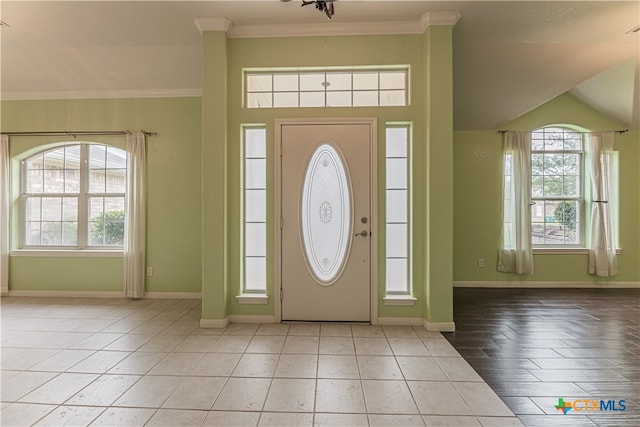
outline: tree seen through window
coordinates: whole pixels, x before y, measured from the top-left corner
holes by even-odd
[[[96,247],[122,247],[124,243],[125,200],[127,165],[127,152],[119,148],[100,144],[72,144],[58,147],[40,152],[24,160],[23,167],[24,232],[22,242],[22,247],[71,247],[75,248]]]
[[[582,134],[567,128],[553,127],[537,129],[532,134],[531,176],[532,196],[532,243],[540,245],[580,245],[582,241],[582,234],[581,212],[583,205],[582,171],[583,153]]]

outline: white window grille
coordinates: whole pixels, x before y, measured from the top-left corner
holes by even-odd
[[[287,108],[310,107],[359,107],[404,106],[408,105],[408,68],[403,68],[384,70],[346,70],[287,72],[263,72],[245,71],[245,107],[250,108]]]
[[[546,127],[532,131],[531,172],[532,206],[531,212],[532,242],[533,246],[584,246],[584,224],[584,153],[583,134],[568,128],[558,127]]]
[[[266,129],[262,127],[245,127],[243,131],[244,151],[244,274],[244,293],[266,292],[266,240],[267,236],[266,221]]]
[[[26,248],[46,247],[50,249],[59,248],[69,249],[100,248],[122,248],[124,243],[125,199],[127,172],[127,155],[126,151],[116,147],[99,144],[76,144],[62,146],[40,152],[22,161],[22,197],[23,227],[21,247]]]
[[[386,130],[386,191],[386,291],[386,295],[410,295],[409,269],[409,146],[410,126],[389,126]]]

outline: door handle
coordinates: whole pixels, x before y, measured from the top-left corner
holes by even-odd
[[[355,234],[355,237],[359,237],[357,236],[364,237],[368,237],[369,234],[367,230],[363,230],[360,232]]]

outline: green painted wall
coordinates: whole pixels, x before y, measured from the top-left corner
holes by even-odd
[[[224,39],[224,33],[204,33],[205,89],[203,96],[203,145],[226,139],[226,147],[219,146],[202,157],[206,159],[226,157],[226,213],[210,210],[211,216],[207,215],[207,184],[204,188],[205,217],[226,221],[228,255],[226,266],[217,268],[210,285],[219,289],[219,282],[227,283],[226,306],[220,302],[221,293],[217,291],[215,299],[203,298],[203,318],[222,319],[228,314],[251,315],[274,315],[274,302],[272,297],[267,305],[240,305],[234,297],[241,293],[241,240],[230,236],[241,236],[241,128],[243,124],[263,124],[267,127],[268,224],[268,295],[274,296],[273,246],[274,120],[280,118],[375,117],[378,121],[378,236],[384,236],[384,125],[388,122],[411,122],[413,127],[414,172],[413,187],[418,203],[414,203],[413,217],[415,226],[413,251],[417,261],[413,265],[414,294],[420,301],[413,307],[386,307],[381,303],[384,292],[384,238],[379,239],[379,316],[384,317],[424,317],[426,312],[427,279],[424,264],[426,257],[425,232],[427,180],[433,178],[424,173],[428,140],[425,131],[425,113],[427,102],[425,89],[426,57],[425,43],[430,41],[430,35],[369,36],[242,39]],[[377,108],[334,108],[246,109],[242,108],[243,88],[243,68],[299,67],[338,67],[396,65],[407,64],[410,68],[411,105],[407,107]],[[432,304],[443,308],[438,317],[451,322],[451,251],[445,257],[450,259],[441,266],[443,272],[440,277],[449,277],[448,283],[433,287]],[[439,146],[451,151],[451,101],[437,102],[429,107],[431,112],[441,111],[445,119],[431,137],[438,139]],[[214,126],[209,122],[217,119],[212,116],[220,111],[222,97],[227,97],[227,135],[220,135],[220,126]],[[433,62],[439,77],[444,76],[444,89],[439,95],[451,97],[450,89],[452,80],[450,64],[443,68]],[[442,54],[442,58],[450,61],[450,41],[451,29],[438,36],[450,39],[439,48],[440,39],[431,42]],[[222,231],[210,234],[205,233],[203,248],[220,241]],[[449,208],[443,212],[452,227],[452,203],[449,199]],[[203,253],[203,267],[214,261],[207,253]],[[450,155],[440,160],[451,170],[452,159]],[[441,194],[451,194],[445,187],[433,191]],[[227,67],[226,75],[219,69],[226,61]],[[452,181],[452,176],[437,178]],[[220,82],[227,82],[224,88],[219,87]],[[446,289],[441,294],[435,289]],[[202,278],[207,281],[208,273]],[[451,245],[450,235],[447,244]]]
[[[227,251],[228,221],[227,217],[228,171],[227,147],[228,129],[227,94],[229,93],[227,77],[227,38],[224,32],[206,32],[203,37],[203,72],[202,123],[202,191],[202,313],[203,319],[226,319],[228,312],[227,296],[229,292],[227,261],[229,255]]]
[[[118,292],[122,290],[123,261],[121,257],[85,257],[81,258],[71,257],[11,257],[9,275],[10,290],[31,291],[69,291],[84,292],[88,291],[97,292]]]
[[[153,277],[147,277],[147,292],[201,292],[201,131],[201,98],[192,98],[173,98],[15,101],[2,101],[1,131],[14,131],[103,130],[143,129],[159,133],[147,139],[147,265],[153,267]],[[60,258],[11,256],[10,261],[10,290],[122,291],[122,259],[88,257]],[[10,153],[14,162],[40,147],[57,142],[54,137],[11,137]],[[124,148],[124,138],[104,137],[92,137],[91,141],[109,143]],[[12,230],[17,228],[17,204],[15,198],[12,213]],[[14,232],[11,237],[13,250],[18,247],[18,239]],[[63,138],[56,140],[62,142],[74,138]],[[17,168],[13,169],[14,186]]]
[[[522,277],[498,272],[496,268],[500,232],[502,153],[502,136],[496,131],[454,131],[454,204],[454,281],[474,281],[501,282],[505,281],[562,282],[600,282],[601,279],[587,274],[587,254],[534,254],[534,274]],[[623,251],[618,257],[619,274],[608,281],[615,282],[640,282],[640,158],[640,130],[633,130],[622,134],[616,134],[614,147],[619,153],[620,183],[620,245]],[[624,126],[600,114],[569,95],[562,95],[515,120],[504,125],[501,129],[518,130],[532,130],[542,126],[554,124],[572,124],[591,130],[609,130],[624,129]],[[480,269],[477,265],[477,258],[485,258],[485,267]]]
[[[426,191],[414,191],[414,202],[426,207],[426,228],[423,232],[427,260],[422,265],[426,282],[427,297],[425,302],[426,318],[430,323],[451,322],[453,318],[453,294],[452,290],[453,266],[453,198],[454,192],[453,169],[453,93],[452,28],[447,26],[429,27],[424,36],[424,58],[426,65],[425,110],[425,136],[426,148],[422,156],[415,156],[424,162],[426,177]],[[423,257],[417,257],[415,262],[419,262]]]

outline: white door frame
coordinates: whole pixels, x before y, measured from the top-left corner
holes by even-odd
[[[370,321],[373,325],[378,323],[378,250],[377,186],[377,118],[305,118],[293,119],[275,119],[274,124],[275,129],[274,144],[274,189],[273,193],[274,209],[274,217],[273,224],[275,248],[274,253],[274,316],[277,323],[282,322],[282,302],[281,298],[282,280],[282,242],[281,227],[282,209],[281,205],[282,173],[282,159],[281,155],[282,145],[282,125],[306,125],[333,124],[337,125],[360,124],[369,125],[371,130],[370,147],[370,202],[371,206],[370,219],[371,223],[370,256]]]

